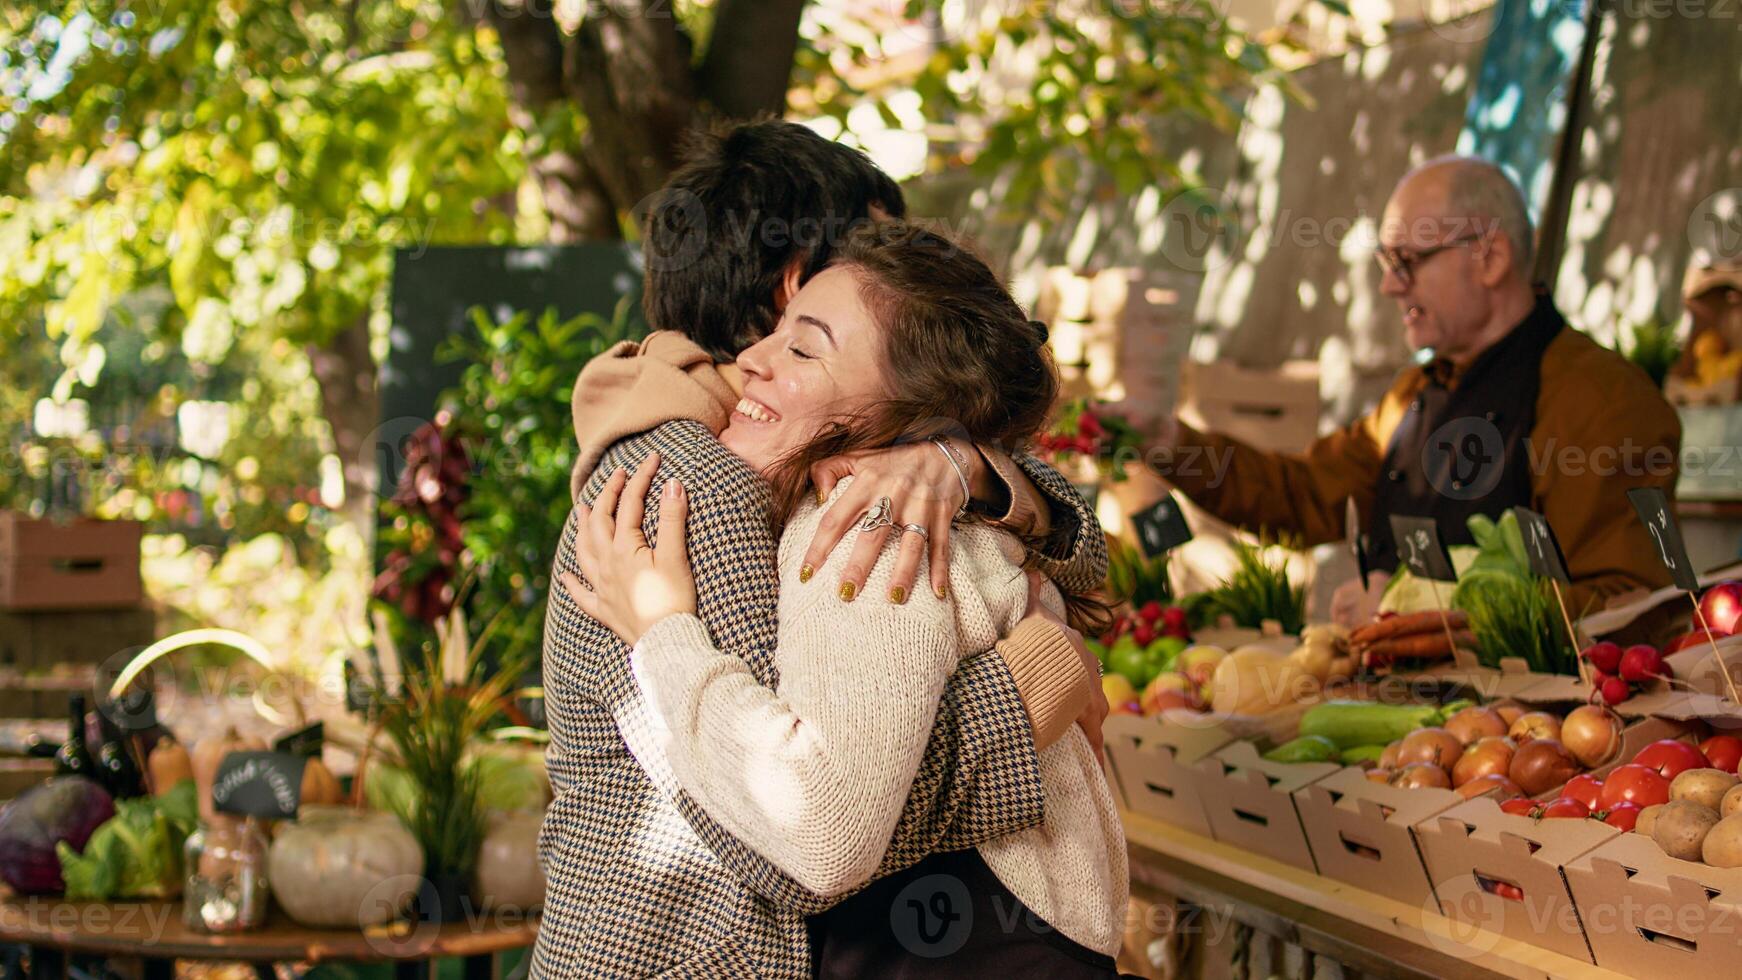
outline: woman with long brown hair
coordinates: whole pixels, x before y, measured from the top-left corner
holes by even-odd
[[[739,658],[719,654],[695,612],[695,587],[684,551],[685,494],[677,479],[665,480],[656,549],[641,538],[642,505],[659,467],[655,458],[630,477],[617,473],[582,520],[576,547],[586,584],[566,575],[563,584],[583,609],[633,645],[632,668],[661,724],[658,745],[631,748],[661,754],[680,787],[725,828],[815,893],[844,896],[863,888],[880,862],[914,777],[943,686],[962,658],[987,649],[1022,618],[1030,593],[1019,541],[990,525],[966,523],[951,534],[948,588],[884,594],[897,562],[924,561],[923,527],[897,527],[860,595],[828,589],[851,548],[838,548],[823,569],[804,564],[805,542],[848,481],[820,502],[809,484],[812,463],[844,453],[948,434],[1013,449],[1041,428],[1058,387],[1042,328],[1027,318],[987,266],[950,238],[912,225],[891,223],[860,230],[832,264],[795,294],[774,332],[739,356],[744,392],[720,441],[769,479],[780,540],[778,686],[760,686]],[[868,971],[903,975],[1001,973],[1016,964],[1060,976],[1110,976],[1122,931],[1128,883],[1119,818],[1093,748],[1075,728],[1037,754],[1046,811],[1041,825],[947,858],[945,874],[963,885],[972,908],[939,913],[938,932],[919,923],[911,934],[825,917],[817,955],[821,974]],[[863,917],[894,923],[903,901],[927,908],[903,892]],[[891,523],[881,500],[858,520],[860,533]],[[1095,606],[1090,596],[1072,596],[1078,617]],[[1065,604],[1049,586],[1046,602],[1061,614]],[[952,949],[935,947],[936,935],[954,935]]]

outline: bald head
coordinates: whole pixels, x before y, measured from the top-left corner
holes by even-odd
[[[1484,233],[1494,227],[1505,234],[1511,246],[1513,271],[1528,282],[1534,258],[1534,235],[1525,200],[1517,185],[1497,166],[1488,161],[1473,157],[1443,156],[1426,162],[1404,176],[1393,193],[1393,198],[1404,196],[1418,197],[1428,212],[1446,218],[1475,220]]]
[[[1379,290],[1398,304],[1410,346],[1430,350],[1454,363],[1467,362],[1507,333],[1529,313],[1535,301],[1531,283],[1533,236],[1522,194],[1500,169],[1483,160],[1443,156],[1414,169],[1399,182],[1387,203],[1379,231],[1381,264],[1385,267]]]

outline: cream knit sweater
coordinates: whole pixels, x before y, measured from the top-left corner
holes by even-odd
[[[690,615],[669,616],[651,628],[632,651],[632,667],[654,717],[646,732],[626,738],[645,768],[670,774],[726,829],[809,889],[825,896],[845,895],[866,883],[884,853],[918,766],[945,682],[966,652],[985,651],[1019,622],[1028,599],[1020,545],[1009,534],[981,524],[957,527],[951,537],[950,598],[942,601],[929,589],[917,589],[904,606],[884,601],[900,536],[891,536],[858,601],[842,603],[834,589],[858,532],[852,532],[808,583],[798,581],[804,551],[825,508],[808,501],[785,529],[780,544],[778,688],[760,686],[741,659],[718,653],[700,620]],[[1019,900],[1063,934],[1089,949],[1115,956],[1121,943],[1128,889],[1126,850],[1120,822],[1101,768],[1081,730],[1072,725],[1063,738],[1038,753],[1046,804],[1043,824],[979,847],[988,866]],[[1046,602],[1060,612],[1057,592],[1049,587]],[[850,480],[836,487],[831,506]],[[923,564],[916,581],[928,581]]]

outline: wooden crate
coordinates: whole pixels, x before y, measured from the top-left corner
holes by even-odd
[[[44,671],[63,665],[86,665],[103,664],[125,651],[134,651],[156,640],[156,614],[149,605],[118,609],[58,611],[0,611],[0,668],[24,671]]]
[[[140,547],[143,525],[134,521],[79,520],[64,524],[27,517],[16,512],[0,511],[0,609],[21,610],[86,609],[136,606],[141,602]]]

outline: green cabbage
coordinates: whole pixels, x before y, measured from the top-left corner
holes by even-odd
[[[195,785],[192,780],[183,780],[162,797],[116,800],[116,815],[97,828],[80,854],[61,841],[57,848],[68,900],[107,900],[117,898],[167,898],[179,894],[183,880],[181,862],[183,846],[198,820]]]

